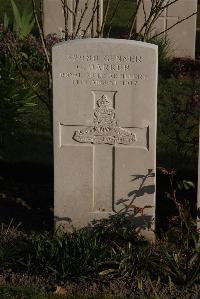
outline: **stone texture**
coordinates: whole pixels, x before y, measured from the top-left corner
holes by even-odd
[[[149,238],[153,238],[152,232],[143,230],[145,223],[150,223],[155,217],[156,126],[157,74],[157,46],[141,42],[109,39],[87,39],[65,42],[61,43],[53,47],[54,123],[55,213],[56,223],[68,226],[69,219],[76,228],[86,225],[90,220],[104,217],[129,208],[133,210],[135,206],[141,208],[145,207],[143,215],[139,214],[134,218],[139,230]]]
[[[63,10],[61,0],[43,0],[44,18],[44,34],[46,35],[50,33],[56,33],[60,37],[64,37],[63,31],[65,27],[64,13]],[[72,13],[69,12],[68,21],[68,29],[70,36],[72,33],[74,28],[76,32],[80,19],[85,7],[87,0],[79,1],[76,24],[75,28],[73,25]],[[88,7],[81,22],[81,27],[79,31],[79,35],[81,35],[88,25],[92,17],[94,4],[96,5],[96,0],[89,0],[88,3]],[[91,29],[95,34],[97,27],[101,26],[102,22],[103,12],[103,0],[98,0],[99,2],[100,8],[98,12],[96,10],[94,20],[89,27],[88,31],[87,36],[91,36]],[[66,2],[71,10],[75,12],[75,6],[76,0],[67,0]],[[99,14],[99,24],[97,24],[97,17]]]
[[[190,18],[182,22],[163,34],[167,39],[169,43],[170,48],[169,55],[173,57],[186,57],[195,58],[195,50],[196,28],[196,14]],[[179,0],[164,10],[164,11],[154,24],[152,31],[152,36],[156,33],[161,32],[175,24],[178,21],[185,18],[193,13],[197,11],[197,0]],[[145,20],[144,13],[142,6],[140,7],[137,19],[137,31],[138,33]],[[144,0],[145,9],[147,17],[148,18],[150,12],[152,0]]]

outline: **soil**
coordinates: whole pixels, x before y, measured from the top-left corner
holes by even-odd
[[[9,271],[0,275],[0,286],[5,286],[29,288],[36,288],[40,290],[45,293],[54,293],[61,288],[62,294],[73,295],[85,295],[89,297],[97,296],[102,295],[108,295],[117,296],[117,298],[142,298],[146,298],[145,297],[149,298],[156,295],[160,298],[170,299],[185,298],[198,299],[200,292],[200,285],[194,285],[191,287],[177,287],[172,284],[171,286],[155,282],[147,282],[139,289],[136,281],[125,280],[121,279],[107,280],[93,279],[81,281],[77,281],[57,282],[57,284],[51,282],[45,278],[41,276],[31,276],[26,273],[20,274],[14,273]]]

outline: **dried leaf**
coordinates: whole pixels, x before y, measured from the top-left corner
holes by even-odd
[[[63,295],[66,294],[66,289],[64,287],[58,286],[56,288],[55,294]]]

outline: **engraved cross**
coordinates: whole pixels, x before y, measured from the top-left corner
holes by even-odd
[[[121,147],[128,146],[134,147],[138,141],[139,143],[137,135],[144,136],[143,140],[146,140],[147,128],[143,128],[127,127],[123,128],[119,125],[115,115],[115,99],[116,91],[92,91],[94,99],[94,113],[93,126],[86,126],[78,125],[74,126],[66,125],[62,125],[61,135],[61,139],[70,135],[71,141],[78,146],[92,147],[93,163],[93,202],[92,213],[109,213],[114,211],[115,187],[115,152],[117,147],[118,151]]]
[[[172,24],[168,24],[170,20],[171,21],[174,21],[174,25],[177,21],[178,23],[179,17],[177,16],[178,17],[174,16],[170,16],[169,9],[169,7],[166,7],[163,12],[164,15],[159,17],[159,19],[163,20],[164,24],[163,22],[163,31],[165,31],[164,33],[166,39],[167,37],[167,31],[166,31],[171,25]]]

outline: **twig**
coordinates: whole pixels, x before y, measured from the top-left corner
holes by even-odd
[[[148,36],[150,31],[151,30],[153,25],[156,21],[161,15],[165,9],[166,8],[162,7],[162,3],[161,1],[155,9],[155,13],[152,17],[152,20],[150,20],[148,25],[146,26],[144,36],[144,40],[148,40]]]
[[[40,11],[41,19],[41,23],[42,27],[41,25],[43,34],[44,36],[44,21],[43,8],[44,6],[43,1],[40,1]]]
[[[40,25],[37,14],[35,0],[32,0],[32,3],[33,11],[36,23],[39,31],[39,35],[42,43],[44,53],[45,53],[47,63],[50,65],[50,60],[46,47],[43,31]]]
[[[145,21],[137,34],[137,36],[140,36],[144,28],[147,26],[151,19],[154,13],[154,8],[152,7],[150,11],[150,13],[148,17]]]
[[[139,0],[137,3],[136,12],[134,14],[133,20],[131,24],[131,29],[130,27],[129,35],[128,39],[131,39],[134,27],[136,22],[137,16],[141,3],[143,0]],[[146,16],[145,19],[146,21]]]
[[[47,76],[48,84],[48,91],[49,109],[50,114],[51,130],[51,134],[53,134],[53,103],[52,84],[52,68],[50,59],[46,46],[45,40],[44,33],[39,22],[36,7],[35,0],[32,0],[32,6],[35,20],[39,31],[39,35],[41,40],[42,46],[45,56],[46,60],[46,64],[45,64]]]
[[[152,37],[153,38],[157,37],[168,31],[174,27],[178,24],[179,24],[193,16],[197,14],[199,12],[195,12],[190,15],[176,22],[176,23],[165,30],[157,34]]]
[[[76,29],[77,16],[78,12],[79,0],[76,0],[75,7],[75,9],[73,17],[73,36],[74,36]]]
[[[163,6],[164,9],[179,1],[181,0],[173,0],[172,2],[168,2],[165,6]]]
[[[98,0],[97,15],[97,29],[96,27],[97,34],[98,36],[100,29],[100,1],[102,0]],[[101,20],[102,22],[102,19]]]
[[[111,30],[111,26],[115,15],[116,13],[121,0],[118,0],[118,1],[115,7],[112,15],[110,19],[109,25],[109,29],[107,35],[109,36]]]
[[[65,25],[64,25],[65,27],[64,32],[64,36],[65,40],[67,40],[69,35],[68,28],[68,18],[69,16],[68,9],[66,9],[66,1],[68,0],[65,0],[61,1],[61,3],[63,8],[64,16],[64,21]]]
[[[70,9],[70,7],[68,5],[65,1],[66,0],[60,0],[63,6],[64,6],[68,9],[66,10],[69,10],[70,13],[74,15],[74,11]]]
[[[83,12],[80,18],[77,28],[75,35],[75,37],[77,37],[80,29],[81,28],[81,24],[86,12],[88,8],[88,4],[89,0],[87,0],[86,4],[85,2],[85,7]]]
[[[110,1],[112,0],[107,0],[107,2],[105,12],[103,19],[103,20],[100,31],[100,35],[102,38],[103,34],[104,28],[105,27],[105,23],[107,19],[109,9],[110,5]]]
[[[97,9],[96,2],[98,0],[95,0],[95,3],[94,3],[92,16],[89,23],[88,24],[84,32],[83,37],[84,38],[85,37],[88,30],[92,23]]]

